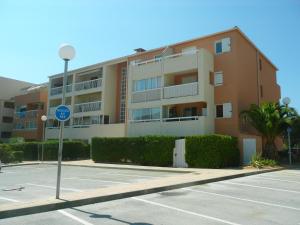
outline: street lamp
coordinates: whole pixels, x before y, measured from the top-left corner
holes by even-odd
[[[71,45],[67,44],[62,44],[59,49],[59,54],[60,58],[64,60],[64,70],[63,81],[62,94],[62,98],[61,105],[65,105],[65,92],[67,76],[68,66],[68,62],[74,58],[75,54],[75,50]],[[56,194],[56,198],[59,199],[60,191],[61,170],[62,151],[63,149],[63,133],[64,123],[62,120],[60,123],[59,141],[58,160],[57,180]]]
[[[292,159],[291,154],[292,156],[291,147],[290,138],[291,128],[289,127],[287,128],[288,140],[288,145],[289,151],[288,149],[289,159],[289,163],[291,166],[292,162]],[[288,110],[288,105],[289,105],[291,101],[290,98],[286,97],[282,100],[283,103],[286,107]],[[289,113],[288,111],[287,113]]]
[[[43,139],[42,150],[42,154],[41,161],[43,161],[44,152],[44,148],[45,136],[45,126],[46,128],[45,124],[46,126],[47,116],[46,115],[42,115],[41,118],[41,119],[43,123]]]

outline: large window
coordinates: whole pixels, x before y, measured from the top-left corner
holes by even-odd
[[[146,120],[159,120],[160,118],[161,111],[160,108],[144,108],[140,109],[133,109],[132,112],[132,119],[133,121]]]
[[[141,80],[137,80],[133,81],[133,92],[145,91],[147,90],[156,89],[161,87],[161,77],[152,77],[154,78],[150,78]]]

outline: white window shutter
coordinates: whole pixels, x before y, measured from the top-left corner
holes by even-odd
[[[222,52],[229,52],[231,49],[231,42],[230,38],[225,38],[223,39],[222,40]]]
[[[223,106],[223,117],[226,118],[231,118],[232,116],[232,104],[230,103],[224,103]]]
[[[223,73],[221,72],[215,72],[214,77],[214,85],[217,86],[224,84],[223,83]]]

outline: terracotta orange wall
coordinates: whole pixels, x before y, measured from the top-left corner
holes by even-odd
[[[44,104],[44,109],[38,111],[37,116],[35,119],[37,123],[37,129],[35,130],[28,130],[20,131],[22,130],[14,131],[13,132],[12,136],[17,137],[23,137],[26,139],[42,140],[42,134],[43,124],[41,120],[41,116],[47,114],[48,93],[48,91],[46,87],[38,92],[35,92],[22,95],[18,96],[15,97],[15,107],[25,105],[32,103],[43,102]],[[20,119],[16,117],[15,117],[14,118],[15,122],[16,122]],[[26,119],[21,119],[24,120]]]
[[[183,104],[174,105],[175,108],[176,106],[176,112],[179,117],[183,112],[184,109],[187,108],[196,107],[197,109],[197,113],[201,112],[202,107],[203,108],[206,108],[207,106],[205,102],[197,102],[193,103],[189,103]]]
[[[174,76],[174,81],[175,85],[182,84],[182,80],[183,78],[197,76],[197,71],[196,73],[194,72],[195,73],[182,74]]]

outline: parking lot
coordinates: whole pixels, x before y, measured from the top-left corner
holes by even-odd
[[[300,223],[300,170],[285,170],[207,184],[131,198],[73,208],[31,215],[0,220],[0,225],[13,224],[62,224],[66,225],[77,224],[122,224],[139,225],[159,224],[163,225],[172,224],[272,224],[296,225]],[[55,195],[55,186],[56,166],[28,166],[7,168],[0,176],[0,205],[10,202],[22,202],[44,197],[49,197]],[[106,169],[75,167],[63,167],[62,192],[70,192],[135,182],[174,175],[173,173]],[[26,187],[21,190],[6,191],[22,185]]]

